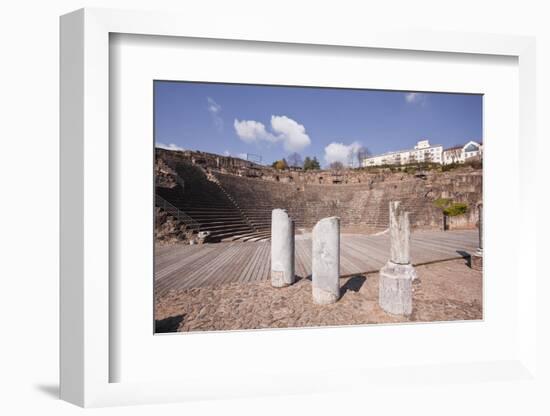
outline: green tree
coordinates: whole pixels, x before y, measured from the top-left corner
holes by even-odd
[[[285,159],[283,158],[282,160],[278,160],[273,163],[272,166],[274,168],[278,170],[284,170],[288,168],[288,165]]]
[[[451,217],[461,215],[466,213],[468,209],[468,203],[461,203],[452,201],[452,199],[444,198],[438,198],[433,202],[436,207],[442,210],[443,214]]]
[[[304,170],[318,170],[320,169],[320,165],[316,157],[311,158],[308,156],[305,157],[304,162],[303,168],[304,166]]]
[[[320,164],[316,157],[314,156],[311,163],[312,167],[312,169],[317,170],[321,169],[320,168]]]
[[[468,208],[468,204],[464,203],[453,203],[443,211],[445,215],[452,217],[465,214],[467,212]]]

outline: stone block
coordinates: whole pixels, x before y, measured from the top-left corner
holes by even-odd
[[[328,304],[336,302],[340,296],[340,287],[339,283],[340,269],[340,220],[337,216],[321,219],[315,226],[312,232],[312,293],[314,302],[318,304]]]
[[[285,210],[275,208],[272,213],[271,242],[271,284],[275,287],[283,287],[291,285],[295,282],[295,248],[294,223]]]
[[[482,251],[479,250],[470,256],[470,265],[473,270],[482,271],[483,269],[483,255]]]
[[[389,203],[389,208],[390,222],[389,220],[391,245],[390,254],[390,261],[397,264],[410,264],[410,230],[409,213],[406,212],[399,201],[393,201]]]
[[[412,287],[413,281],[416,277],[416,272],[413,266],[409,264],[405,265],[398,264],[388,261],[384,267],[380,270],[379,277],[379,304],[382,309],[391,314],[409,316],[412,312],[412,299],[413,289]]]

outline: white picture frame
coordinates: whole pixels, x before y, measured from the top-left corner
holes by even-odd
[[[459,380],[463,382],[480,383],[485,380],[500,380],[537,383],[536,338],[536,216],[528,209],[533,203],[536,193],[531,179],[536,151],[535,112],[535,42],[533,38],[503,35],[452,33],[405,32],[365,30],[327,35],[323,28],[313,26],[306,32],[286,27],[284,31],[276,24],[259,27],[241,25],[239,34],[230,23],[221,21],[212,27],[186,15],[99,9],[83,9],[61,17],[61,340],[61,398],[81,406],[101,406],[217,398],[248,397],[277,394],[315,393],[366,388],[372,390],[397,378],[405,386],[417,382],[428,386],[435,381]],[[109,199],[111,161],[109,157],[109,96],[109,37],[112,33],[157,36],[163,36],[308,45],[331,45],[336,48],[379,48],[387,50],[429,51],[444,54],[503,55],[517,58],[519,70],[519,182],[517,211],[520,220],[518,249],[506,256],[515,258],[522,274],[517,293],[517,349],[506,359],[465,363],[442,362],[438,365],[418,363],[414,368],[344,368],[319,374],[314,372],[281,373],[252,379],[240,379],[232,374],[221,374],[217,379],[196,377],[174,381],[112,382],[110,367],[118,358],[110,348],[110,312],[113,308],[109,278],[113,261],[109,249],[111,219]]]

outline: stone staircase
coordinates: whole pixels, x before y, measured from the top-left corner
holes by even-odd
[[[210,181],[216,184],[223,193],[233,204],[240,212],[250,226],[255,230],[256,234],[251,238],[246,239],[246,241],[265,241],[271,237],[271,209],[267,206],[259,206],[255,204],[253,208],[249,207],[248,204],[243,208],[232,194],[228,192],[220,182],[217,176],[210,173],[207,176]]]
[[[200,231],[206,231],[210,233],[209,240],[214,242],[225,241],[255,241],[267,239],[266,234],[255,229],[235,204],[218,184],[208,179],[202,168],[184,162],[180,162],[174,165],[174,170],[184,185],[184,189],[180,184],[172,188],[156,187],[156,194],[199,224]]]
[[[264,180],[251,178],[243,178],[238,176],[223,174],[216,172],[215,175],[219,184],[233,200],[250,223],[258,232],[270,237],[271,231],[271,220],[272,210],[277,208],[286,209],[289,214],[294,221],[297,228],[305,226],[303,218],[303,207],[294,200],[294,193],[289,186],[268,182]]]
[[[482,175],[472,174],[432,174],[433,178],[420,178],[404,174],[387,177],[374,177],[359,183],[326,184],[322,183],[295,183],[284,181],[254,178],[203,168],[182,160],[167,162],[176,173],[177,186],[170,188],[157,187],[157,193],[181,212],[198,223],[201,231],[210,231],[213,241],[255,241],[269,239],[271,230],[271,211],[276,208],[286,209],[298,228],[312,228],[319,219],[331,216],[340,216],[342,226],[361,225],[374,232],[382,231],[389,226],[389,201],[400,201],[410,214],[411,226],[418,228],[439,228],[442,224],[442,212],[433,204],[436,198],[451,198],[455,201],[465,202],[473,207],[480,196]]]

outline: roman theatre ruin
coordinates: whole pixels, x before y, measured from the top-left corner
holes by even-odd
[[[172,290],[221,285],[227,283],[268,281],[270,277],[271,233],[272,210],[283,209],[294,222],[295,238],[295,272],[297,277],[306,278],[311,275],[312,228],[323,218],[340,217],[340,268],[342,276],[379,271],[387,261],[389,253],[389,203],[397,200],[409,214],[411,233],[410,251],[412,264],[417,265],[458,258],[464,258],[478,249],[477,210],[482,191],[482,170],[466,166],[447,171],[441,169],[408,171],[386,168],[305,171],[299,170],[278,171],[273,168],[236,158],[200,152],[155,149],[155,202],[156,208],[155,291],[158,297]],[[462,215],[444,216],[440,201],[452,201],[468,207]]]

